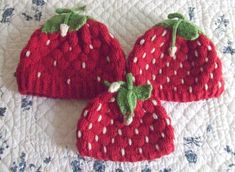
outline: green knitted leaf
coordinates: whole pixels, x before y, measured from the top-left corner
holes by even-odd
[[[127,97],[128,107],[129,109],[131,114],[133,114],[137,103],[137,96],[136,96],[134,91],[132,90],[128,90]]]
[[[178,34],[183,37],[187,40],[194,40],[198,38],[199,36],[199,31],[197,27],[193,24],[185,20],[183,21],[179,24],[179,26],[177,31],[177,35]]]
[[[127,114],[129,110],[127,96],[128,90],[122,87],[121,87],[118,92],[117,96],[117,100],[119,107],[120,110],[123,115],[126,115]]]
[[[82,16],[78,14],[72,14],[70,18],[68,24],[70,26],[70,30],[78,30],[87,22],[87,18],[89,17],[85,16]]]
[[[43,32],[49,33],[52,32],[56,32],[60,30],[60,24],[64,22],[65,18],[65,15],[56,15],[52,17],[48,20],[46,22],[43,26],[42,31]]]
[[[142,86],[137,86],[133,88],[133,90],[135,94],[137,97],[137,99],[145,100],[151,97],[152,87],[151,85],[147,84]]]

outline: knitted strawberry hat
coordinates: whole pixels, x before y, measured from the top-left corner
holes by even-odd
[[[210,98],[220,96],[224,89],[224,82],[222,76],[222,63],[217,55],[215,45],[202,32],[199,28],[189,21],[182,15],[178,13],[175,13],[168,15],[168,19],[159,23],[147,31],[143,35],[138,38],[133,49],[128,58],[128,71],[132,72],[135,78],[135,83],[139,85],[148,82],[152,84],[154,89],[154,95],[163,100],[184,102]]]
[[[144,160],[152,160],[170,153],[174,150],[174,146],[173,142],[174,136],[173,129],[170,123],[170,119],[167,115],[165,110],[157,99],[151,96],[152,86],[148,84],[140,86],[133,86],[133,78],[130,72],[127,76],[127,82],[119,81],[121,82],[115,82],[111,84],[108,91],[100,95],[88,104],[83,111],[77,126],[77,146],[79,153],[83,156],[89,156],[97,159],[117,161],[127,161],[132,162]]]
[[[78,13],[85,8],[83,7],[76,9],[57,9],[55,13],[59,14],[52,17],[40,28],[33,33],[28,43],[21,53],[20,60],[16,73],[19,92],[22,94],[28,94],[55,98],[80,99],[92,98],[106,89],[102,81],[107,80],[111,82],[122,79],[125,67],[125,57],[118,41],[110,33],[105,25],[89,17]]]

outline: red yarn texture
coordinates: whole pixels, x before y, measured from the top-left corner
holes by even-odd
[[[200,34],[199,38],[193,41],[186,41],[183,37],[177,36],[176,45],[177,49],[175,58],[169,56],[169,47],[171,46],[172,30],[164,28],[160,26],[155,26],[149,30],[143,35],[138,38],[133,49],[128,58],[128,71],[134,75],[135,79],[135,84],[140,85],[149,82],[153,85],[154,91],[154,95],[162,100],[183,102],[194,101],[202,99],[206,99],[220,96],[224,89],[224,81],[222,77],[222,65],[220,59],[218,58],[214,44],[204,35]]]
[[[123,76],[125,68],[125,57],[119,43],[109,32],[105,25],[96,21],[89,19],[83,27],[77,31],[72,32],[68,32],[67,36],[61,37],[59,32],[45,34],[39,29],[34,32],[25,48],[21,51],[20,60],[16,74],[19,92],[22,94],[28,94],[55,98],[78,99],[83,99],[92,98],[106,89],[103,83],[104,79],[110,82],[121,80]]]
[[[160,101],[151,98],[143,102],[138,100],[133,121],[128,127],[123,124],[123,116],[120,111],[115,98],[117,93],[104,93],[91,101],[84,110],[77,126],[77,146],[79,153],[83,156],[89,156],[98,159],[116,161],[125,161],[132,162],[146,160],[153,160],[174,151],[174,143],[173,145],[174,134],[173,129],[170,123],[170,119],[167,115],[165,109],[160,105]]]

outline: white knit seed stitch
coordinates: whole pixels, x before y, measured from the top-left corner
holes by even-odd
[[[80,130],[78,130],[77,137],[80,138],[81,138],[82,134]]]
[[[139,72],[140,74],[141,76],[142,74],[142,70],[141,68]]]
[[[190,85],[189,89],[189,93],[192,93],[192,87]]]
[[[158,105],[156,104],[158,104],[156,100],[152,100],[153,105],[156,106]]]
[[[152,80],[155,80],[156,79],[156,75],[153,74],[152,76]]]
[[[145,69],[148,70],[149,68],[149,64],[146,64]]]
[[[153,35],[151,38],[152,43],[156,38],[156,35]]]
[[[115,102],[115,98],[113,96],[110,100],[110,102]]]
[[[102,119],[102,115],[99,115],[98,120],[99,123]]]
[[[135,76],[133,76],[133,81],[135,84]]]
[[[27,58],[28,57],[29,57],[31,53],[29,50],[25,52],[27,53],[25,54]]]
[[[143,45],[145,43],[145,39],[141,39],[140,41],[140,45]]]
[[[162,74],[162,69],[159,69],[159,74]]]
[[[221,88],[222,86],[222,84],[219,80],[218,85],[218,87]]]
[[[97,81],[100,82],[101,80],[101,79],[98,75],[97,77]]]
[[[121,150],[121,155],[124,156],[125,156],[125,149],[123,147]]]
[[[159,149],[159,147],[157,143],[155,146],[155,147],[158,151]]]
[[[208,62],[209,60],[207,56],[205,59],[205,62]]]
[[[103,146],[103,149],[104,153],[107,153],[107,149],[106,146]]]
[[[128,142],[128,143],[131,147],[132,144],[132,141],[129,137]]]
[[[91,150],[92,148],[92,147],[91,143],[88,143],[88,150]]]
[[[160,59],[163,59],[164,58],[164,54],[162,53],[161,52]]]
[[[180,63],[180,68],[183,68],[183,65],[184,64]]]
[[[113,125],[114,124],[114,120],[112,119],[111,118],[110,124]]]
[[[153,113],[153,119],[157,120],[158,119],[158,115],[155,113]]]
[[[89,46],[90,49],[94,49],[93,45],[91,43]]]
[[[118,133],[121,137],[122,133],[121,129],[118,129]]]
[[[84,62],[82,62],[82,68],[85,69],[86,67],[86,63]]]
[[[87,27],[91,27],[90,26],[87,22],[86,26],[87,24]]]
[[[143,123],[143,121],[144,120],[140,119],[140,123]]]
[[[184,84],[184,79],[181,79],[181,83]]]
[[[177,72],[178,71],[174,70],[174,75],[177,75]]]
[[[164,44],[164,43],[163,41],[160,45],[161,48]]]
[[[50,40],[47,40],[46,45],[48,46],[50,44]]]
[[[72,47],[69,47],[69,51],[72,51]]]
[[[151,85],[151,84],[150,80],[147,80],[147,84]]]
[[[138,58],[136,57],[134,57],[133,62],[136,63],[137,63]]]
[[[190,71],[187,71],[187,75],[189,76],[190,75]]]
[[[200,67],[200,71],[203,72],[204,71],[203,67]]]
[[[167,30],[164,30],[162,34],[160,35],[163,37],[167,34]]]
[[[99,139],[98,135],[95,135],[95,140],[97,143]]]
[[[154,57],[152,60],[152,64],[155,64],[156,63],[156,59]]]
[[[208,46],[208,50],[211,51],[212,49],[212,48],[209,44]]]
[[[197,45],[200,46],[201,46],[201,45],[200,41],[197,41]]]
[[[102,131],[104,135],[105,133],[106,135],[107,129],[105,126]]]
[[[86,117],[88,113],[88,110],[85,110],[83,114],[84,117]]]
[[[89,131],[91,129],[92,129],[93,124],[91,122],[88,126]]]
[[[142,154],[143,152],[142,148],[139,148],[139,153]]]
[[[37,75],[38,78],[42,77],[41,76],[41,72],[38,72]]]
[[[153,131],[154,131],[154,126],[152,125],[150,125],[150,130]]]
[[[108,55],[106,58],[106,59],[108,63],[110,63],[110,59]]]
[[[100,111],[102,107],[102,104],[100,102],[97,108],[97,111]]]
[[[53,66],[57,66],[57,61],[55,59],[53,62]]]
[[[168,77],[166,79],[168,84],[170,82],[170,78]]]
[[[114,38],[113,34],[111,33],[109,33],[112,38]]]
[[[149,137],[147,136],[145,136],[145,142],[148,143],[149,141]]]
[[[197,53],[196,49],[194,53],[197,58],[198,56],[198,51]]]
[[[165,135],[162,131],[161,136],[163,138],[165,138]]]
[[[207,92],[208,88],[208,85],[206,83],[205,85],[205,89]]]
[[[146,55],[146,51],[142,56],[143,60],[145,58],[147,54]]]
[[[198,78],[196,76],[195,81],[197,84],[198,82]]]
[[[163,87],[161,84],[159,87],[162,91]]]
[[[219,68],[218,67],[218,64],[216,62],[215,64],[215,69]]]
[[[113,137],[111,140],[111,143],[115,143],[115,139]]]
[[[195,66],[195,62],[193,62],[190,64],[194,67]]]
[[[188,60],[188,55],[187,56],[186,54],[185,59]]]
[[[170,119],[168,117],[166,120],[166,124],[169,125],[170,125]]]
[[[138,135],[139,133],[139,131],[136,127],[135,129],[135,134]]]
[[[156,49],[154,47],[151,51],[152,55],[154,53]]]
[[[213,73],[210,73],[210,77],[212,80],[214,76]]]
[[[169,61],[168,63],[167,61],[166,66],[169,67],[170,65]]]
[[[177,87],[175,87],[172,89],[176,92],[177,91]]]

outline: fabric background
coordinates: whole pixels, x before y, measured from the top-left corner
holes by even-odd
[[[223,73],[225,81],[225,90],[221,98],[189,103],[181,103],[163,102],[164,107],[171,117],[176,137],[175,141],[176,151],[168,156],[150,162],[124,163],[105,161],[98,161],[91,158],[84,158],[76,154],[75,141],[75,126],[86,101],[76,101],[58,100],[28,96],[21,96],[17,91],[16,81],[14,74],[19,58],[19,54],[34,30],[54,13],[55,7],[74,6],[79,1],[73,0],[22,0],[18,1],[12,0],[0,0],[0,172],[7,172],[66,172],[146,172],[150,172],[215,171],[235,171],[235,21],[235,0],[220,0],[192,1],[161,0],[157,1],[153,0],[83,0],[78,3],[87,4],[87,13],[107,25],[112,33],[119,39],[126,54],[130,51],[137,37],[153,25],[166,17],[168,13],[178,11],[182,13],[201,27],[216,45],[223,64]]]

